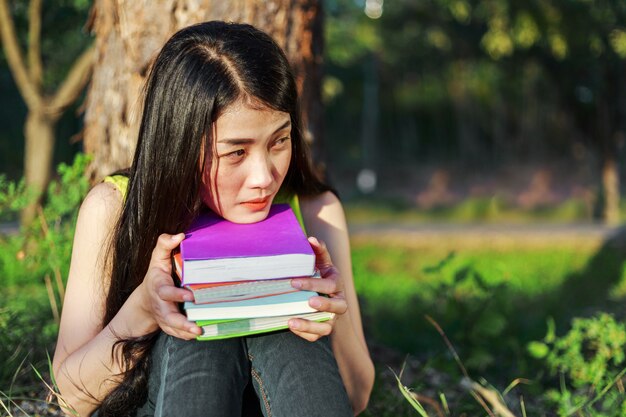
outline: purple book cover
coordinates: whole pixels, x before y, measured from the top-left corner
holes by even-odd
[[[273,256],[291,254],[306,254],[314,256],[312,249],[294,213],[288,204],[276,204],[271,207],[267,218],[260,222],[248,224],[239,224],[230,222],[211,212],[203,213],[194,221],[181,244],[181,254],[183,261],[246,257]]]

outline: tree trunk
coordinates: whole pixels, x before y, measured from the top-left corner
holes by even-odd
[[[43,192],[50,178],[55,139],[54,126],[65,109],[76,100],[89,78],[93,62],[93,48],[88,48],[75,60],[71,68],[54,94],[44,95],[42,91],[43,69],[40,38],[42,18],[41,14],[42,0],[31,0],[28,7],[28,22],[29,30],[27,55],[29,63],[25,61],[7,0],[0,0],[0,36],[7,63],[20,94],[28,108],[27,119],[25,125],[25,170],[24,174],[27,186],[36,193],[36,198],[21,212],[21,224],[26,225],[33,220]]]
[[[611,155],[605,155],[602,162],[602,185],[604,196],[603,212],[602,216],[605,224],[610,225],[615,225],[619,224],[620,218],[620,212],[619,208],[620,202],[620,196],[619,175],[618,164],[614,153]]]
[[[610,104],[610,98],[604,97],[598,100],[596,107],[596,111],[595,130],[597,139],[600,146],[602,193],[603,197],[602,206],[602,219],[605,224],[610,225],[615,225],[619,223],[620,217],[619,208],[620,202],[619,169],[618,157],[619,153],[619,146],[615,132],[618,125],[613,108]],[[611,80],[611,74],[608,74],[607,79]]]
[[[456,76],[448,85],[456,121],[458,158],[463,165],[472,165],[481,163],[484,158],[484,151],[481,145],[478,134],[474,115],[475,111],[475,105],[466,84],[467,68],[463,63]]]
[[[52,160],[54,152],[55,137],[54,128],[57,120],[38,110],[29,110],[26,121],[24,133],[25,137],[24,172],[27,187],[36,193],[36,198],[34,203],[29,205],[22,210],[21,215],[21,224],[28,224],[35,218],[38,202],[48,183],[52,167]]]
[[[130,166],[137,138],[142,88],[149,65],[167,39],[176,31],[191,24],[211,20],[221,20],[250,23],[270,34],[284,49],[290,59],[302,99],[304,118],[305,138],[314,143],[314,156],[321,157],[322,115],[320,90],[322,54],[322,16],[320,0],[165,0],[157,2],[150,0],[116,1],[110,0],[96,0],[90,24],[96,36],[97,59],[86,103],[84,149],[94,157],[89,174],[92,180],[96,181],[116,170]]]

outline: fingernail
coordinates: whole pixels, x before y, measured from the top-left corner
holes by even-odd
[[[318,308],[321,307],[321,301],[318,299],[314,298],[309,301],[310,306],[314,308]]]
[[[183,296],[183,300],[189,302],[194,301],[194,299],[193,294],[184,294]]]
[[[302,288],[302,281],[298,280],[292,280],[291,283],[292,287],[299,289]]]
[[[299,325],[297,321],[293,320],[289,320],[288,323],[289,327],[293,329],[298,329]]]

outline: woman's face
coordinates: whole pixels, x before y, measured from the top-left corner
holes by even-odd
[[[241,100],[226,109],[218,118],[213,127],[213,160],[211,164],[206,164],[207,168],[203,176],[203,184],[201,195],[204,203],[215,212],[227,220],[237,223],[251,223],[261,221],[267,217],[271,204],[279,189],[288,171],[292,153],[291,132],[291,121],[289,113],[264,108],[258,109],[246,104]]]

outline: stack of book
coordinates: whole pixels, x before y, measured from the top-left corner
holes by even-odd
[[[332,313],[317,311],[309,306],[308,299],[318,293],[294,289],[291,285],[291,279],[298,277],[319,277],[319,272],[315,270],[315,255],[294,213],[288,204],[276,204],[271,207],[268,217],[261,222],[250,224],[238,224],[227,221],[211,212],[204,213],[193,223],[174,258],[176,270],[183,286],[193,291],[195,302],[184,302],[183,307],[189,320],[196,322],[204,330],[198,340],[210,340],[249,335],[288,328],[288,319],[297,317],[315,321],[324,321],[332,318]]]

